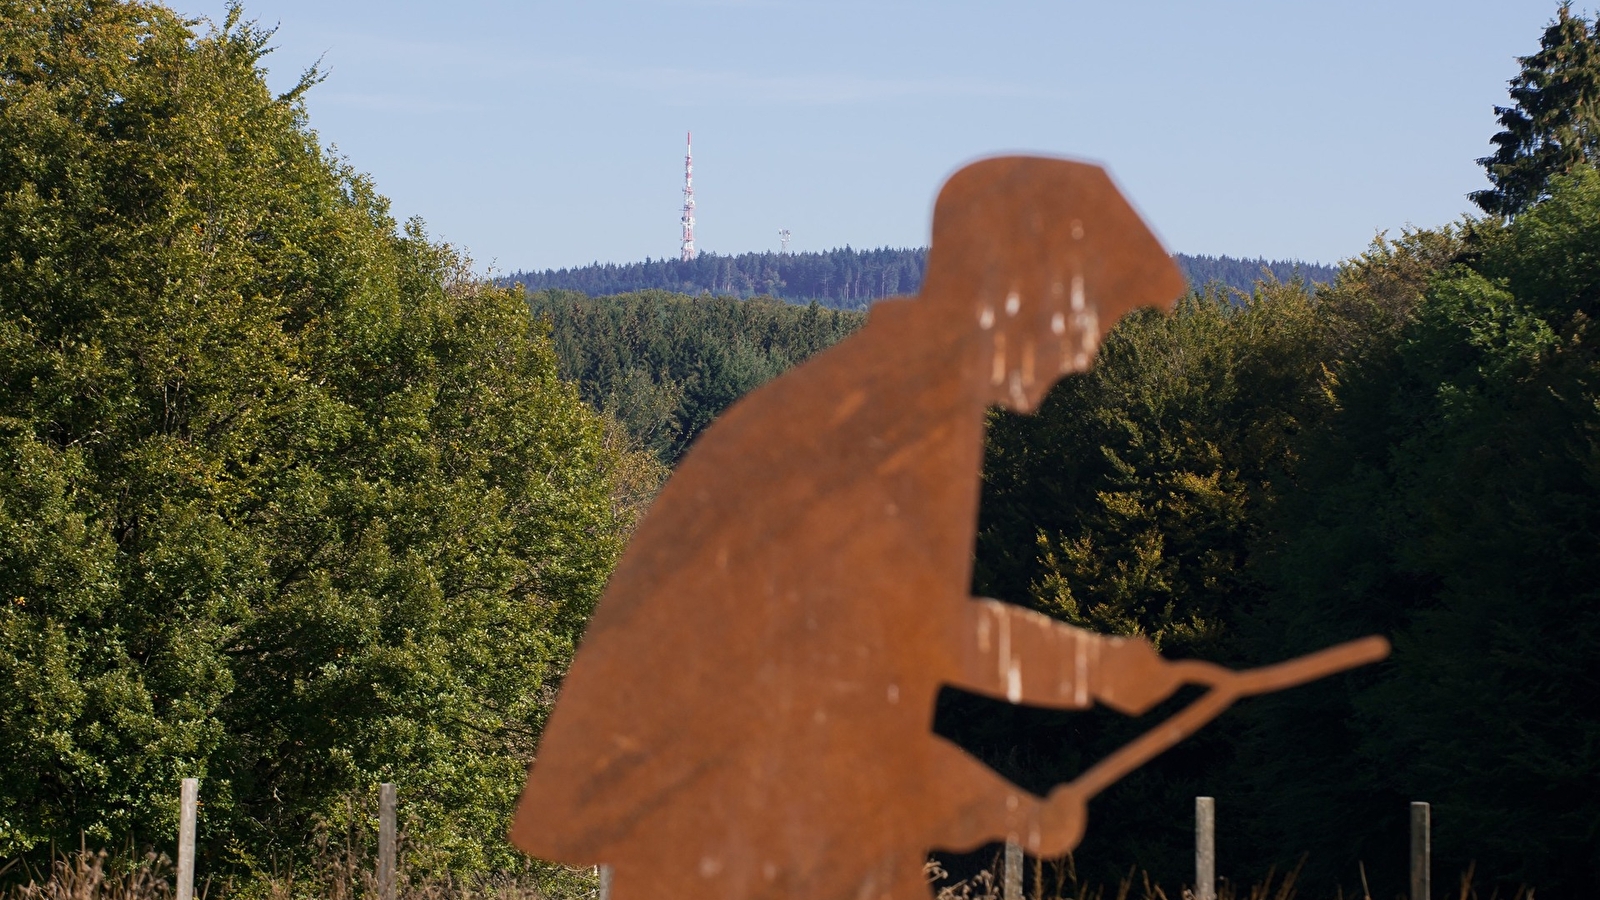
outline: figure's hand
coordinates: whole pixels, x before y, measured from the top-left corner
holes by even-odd
[[[1097,680],[1093,687],[1094,696],[1100,702],[1127,715],[1140,715],[1172,694],[1184,682],[1181,674],[1142,637],[1104,637],[1102,646]]]
[[[1056,787],[1043,802],[1038,805],[1035,815],[1036,819],[1024,840],[1029,853],[1041,857],[1055,857],[1064,855],[1074,850],[1084,835],[1087,814],[1086,801],[1081,793],[1070,784]]]

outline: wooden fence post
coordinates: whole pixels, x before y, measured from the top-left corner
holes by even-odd
[[[1200,796],[1195,798],[1195,900],[1216,900],[1215,875],[1215,818],[1214,797]]]
[[[380,783],[380,796],[377,876],[379,900],[394,900],[396,888],[396,852],[397,848],[396,819],[397,796],[395,783]]]
[[[195,869],[195,848],[196,816],[198,797],[198,779],[185,777],[181,782],[176,896],[176,900],[192,900]]]
[[[1411,845],[1410,861],[1411,875],[1411,900],[1430,900],[1431,883],[1431,808],[1428,802],[1411,802],[1410,807]]]
[[[597,872],[599,885],[598,890],[598,900],[609,900],[611,891],[612,873],[612,866],[603,864],[597,867]]]
[[[1023,900],[1023,852],[1019,842],[1012,840],[1007,840],[1005,847],[1003,874],[1002,900]]]

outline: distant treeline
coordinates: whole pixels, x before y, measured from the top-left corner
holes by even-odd
[[[691,260],[653,259],[628,264],[598,263],[566,269],[514,273],[504,279],[506,284],[520,283],[530,292],[553,289],[578,291],[594,297],[648,290],[663,290],[694,295],[705,293],[745,298],[762,295],[797,303],[815,302],[835,309],[863,309],[882,297],[915,293],[919,289],[927,257],[927,248],[884,248],[858,251],[847,246],[829,251],[787,254],[769,252],[726,255],[703,253]],[[1284,283],[1300,277],[1310,282],[1331,283],[1338,268],[1314,263],[1177,254],[1175,258],[1196,288],[1218,283],[1247,294],[1266,271]]]

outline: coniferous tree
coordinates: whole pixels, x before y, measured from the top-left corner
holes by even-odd
[[[665,465],[674,465],[703,430],[740,396],[848,335],[864,322],[862,313],[785,304],[766,298],[743,300],[648,291],[590,299],[579,292],[543,290],[529,297],[534,313],[549,322],[562,376],[577,384],[583,398],[616,422]]]
[[[1508,216],[1515,215],[1546,194],[1550,176],[1570,173],[1575,167],[1600,161],[1600,16],[1591,27],[1582,17],[1572,15],[1569,1],[1559,6],[1557,19],[1546,28],[1537,53],[1521,58],[1522,72],[1510,82],[1513,107],[1495,107],[1503,130],[1491,139],[1498,149],[1492,155],[1479,159],[1495,187],[1473,193],[1470,198],[1487,213]]]
[[[746,253],[727,257],[705,251],[691,260],[661,259],[627,264],[599,263],[557,270],[517,272],[501,280],[506,285],[521,284],[532,294],[549,290],[578,291],[593,297],[654,290],[746,298],[765,296],[797,304],[815,302],[826,308],[860,310],[885,297],[916,294],[920,286],[927,255],[927,248],[885,248],[858,250],[847,247],[808,253]],[[1261,280],[1289,282],[1299,278],[1316,283],[1332,283],[1337,267],[1294,261],[1177,254],[1175,259],[1196,289],[1218,284],[1248,295]]]

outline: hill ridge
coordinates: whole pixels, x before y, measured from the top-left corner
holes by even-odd
[[[799,253],[754,252],[732,255],[704,252],[692,260],[652,259],[629,263],[600,263],[539,271],[518,271],[498,279],[505,284],[522,284],[528,292],[550,289],[575,290],[595,297],[646,290],[742,297],[767,295],[793,303],[815,302],[834,309],[863,309],[882,297],[915,293],[920,286],[928,248],[879,248],[861,251],[848,246],[829,250]],[[1338,267],[1301,261],[1180,254],[1173,255],[1193,285],[1200,287],[1215,283],[1247,293],[1266,270],[1283,282],[1299,276],[1316,283],[1331,283]]]

